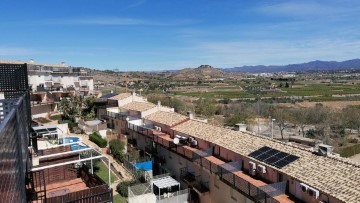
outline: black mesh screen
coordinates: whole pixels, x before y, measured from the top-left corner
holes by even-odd
[[[0,202],[26,202],[25,181],[25,175],[28,170],[29,162],[30,161],[28,151],[30,123],[31,119],[28,87],[27,68],[26,64],[19,65],[9,64],[0,64],[0,93],[4,94],[5,99],[0,100],[0,196],[1,198]]]

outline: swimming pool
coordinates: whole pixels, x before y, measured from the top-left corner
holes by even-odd
[[[72,143],[78,142],[81,140],[77,137],[66,137],[64,138],[60,138],[59,140],[59,144],[63,144]],[[75,144],[71,145],[71,147],[72,151],[82,149],[88,148],[88,146],[81,145],[77,144]]]
[[[64,144],[76,142],[79,142],[79,138],[77,137],[66,137],[64,138],[60,138],[59,140],[59,144]]]

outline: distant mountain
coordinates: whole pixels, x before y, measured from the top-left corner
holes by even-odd
[[[187,68],[180,70],[171,73],[170,77],[178,79],[205,79],[216,78],[220,78],[224,76],[224,73],[222,69],[214,68],[212,66],[206,65],[202,65],[197,68]]]
[[[266,66],[262,65],[252,66],[246,66],[230,68],[227,68],[221,69],[225,72],[248,72],[252,73],[267,72],[282,72],[280,71],[289,72],[314,71],[338,70],[360,69],[360,59],[352,59],[354,60],[349,60],[341,62],[333,61],[318,61],[320,60],[303,63],[299,64],[279,65],[274,65]]]

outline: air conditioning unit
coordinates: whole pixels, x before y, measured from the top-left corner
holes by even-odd
[[[256,170],[255,169],[251,169],[250,168],[249,173],[251,176],[255,176],[256,174]]]
[[[303,183],[300,183],[300,186],[303,193],[304,191],[304,193],[308,191],[309,186]]]
[[[158,127],[158,131],[161,131],[162,130],[161,127]]]
[[[180,143],[184,145],[186,145],[188,142],[188,138],[186,137],[181,137],[180,139]]]
[[[259,164],[257,167],[257,170],[261,173],[265,174],[266,172],[266,167],[262,165]]]
[[[311,196],[316,199],[320,198],[319,197],[319,191],[313,188],[309,187],[308,189],[308,193],[310,197]]]
[[[255,163],[251,161],[249,161],[249,170],[256,170],[256,163]]]
[[[194,138],[193,137],[189,137],[189,141],[191,144],[194,140]]]
[[[190,142],[193,147],[194,145],[194,147],[198,145],[197,139],[196,141],[195,139],[191,142]]]

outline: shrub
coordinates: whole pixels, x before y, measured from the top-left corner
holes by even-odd
[[[349,138],[348,141],[350,143],[354,143],[355,144],[359,142],[358,139],[354,138]]]
[[[71,133],[72,132],[75,131],[73,129],[77,127],[78,127],[78,123],[76,123],[70,120],[58,120],[58,123],[61,124],[68,123],[68,127]]]
[[[128,197],[128,187],[130,186],[139,183],[136,181],[133,180],[129,181],[125,181],[121,182],[117,185],[116,190],[120,195],[124,197]]]
[[[34,120],[41,123],[48,123],[51,121],[47,119],[42,117],[37,118],[33,119]]]
[[[107,146],[107,141],[101,137],[98,133],[95,132],[89,135],[89,140],[93,142],[99,146],[101,148],[103,148]]]
[[[354,145],[343,148],[340,151],[340,155],[343,157],[349,157],[354,155],[360,153],[360,144],[356,144],[358,145]]]
[[[124,155],[125,143],[119,140],[115,139],[109,142],[109,145],[111,153],[114,157],[115,158],[121,162],[123,161],[124,157],[125,153]]]
[[[50,119],[53,120],[61,120],[62,119],[62,115],[61,114],[57,114],[57,115],[50,116]]]

